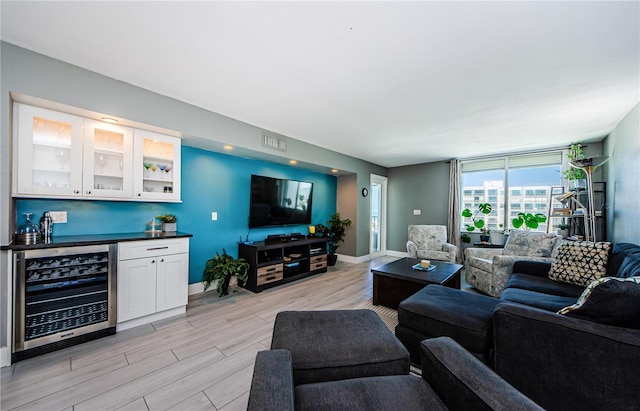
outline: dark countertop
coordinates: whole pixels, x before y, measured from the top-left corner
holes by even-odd
[[[170,232],[172,233],[159,232],[155,234],[147,234],[143,232],[136,232],[132,233],[120,233],[106,234],[84,235],[60,236],[54,236],[49,243],[41,243],[30,245],[17,245],[11,244],[2,246],[0,249],[5,250],[11,250],[15,251],[64,247],[91,245],[108,244],[129,241],[152,240],[161,239],[184,238],[192,237],[192,234],[180,232]]]

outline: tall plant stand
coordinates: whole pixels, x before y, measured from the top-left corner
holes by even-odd
[[[593,180],[592,176],[596,168],[604,164],[609,160],[609,156],[595,156],[582,159],[574,159],[573,161],[569,162],[570,166],[584,170],[587,176],[588,203],[588,221],[589,229],[585,239],[588,241],[596,241],[596,219],[594,195],[593,184]]]

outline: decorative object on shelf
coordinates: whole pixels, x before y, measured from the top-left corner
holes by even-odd
[[[319,225],[317,227],[318,231],[327,237],[328,257],[328,266],[334,266],[337,261],[337,256],[335,253],[339,246],[339,242],[344,242],[345,231],[347,227],[351,226],[352,222],[350,219],[340,219],[340,213],[335,213],[327,223],[329,228]]]
[[[533,229],[537,229],[540,223],[544,223],[547,219],[546,216],[540,213],[533,214],[529,213],[524,213],[520,212],[512,221],[512,224],[514,228],[518,229],[524,225],[528,230]]]
[[[576,204],[576,207],[572,214],[568,215],[578,216],[582,216],[584,218],[585,236],[586,238],[590,238],[590,226],[588,222],[588,213],[584,212],[586,208],[584,204],[583,204],[575,198],[575,191],[569,191],[569,192],[556,196],[555,199],[564,205],[568,202],[572,202]]]
[[[364,189],[363,187],[361,192],[363,197],[367,197],[369,192],[367,188],[365,187]]]
[[[33,213],[21,213],[25,218],[25,222],[19,226],[14,236],[14,240],[15,244],[20,245],[30,245],[38,243],[40,239],[40,230],[38,225],[34,224],[31,220]]]
[[[177,231],[177,218],[174,214],[168,213],[167,213],[163,215],[158,215],[156,218],[163,222],[162,231],[167,232],[173,232]]]
[[[586,174],[582,169],[571,166],[563,172],[563,176],[569,181],[571,187],[569,188],[576,190],[586,190]],[[569,152],[568,150],[567,156],[570,166],[572,162],[579,161],[585,158],[582,148],[582,144],[579,142],[570,145]]]
[[[568,238],[569,234],[569,230],[570,226],[569,224],[563,222],[556,225],[556,228],[558,228],[557,233],[557,234],[562,236],[564,240],[565,239]]]
[[[609,156],[596,156],[592,157],[571,160],[570,165],[575,168],[583,170],[586,174],[587,178],[588,202],[589,200],[588,209],[588,217],[589,231],[591,238],[587,233],[586,237],[587,241],[596,241],[596,218],[594,197],[593,182],[592,176],[597,167],[601,166],[609,160]]]
[[[468,208],[463,210],[461,214],[463,217],[472,219],[473,224],[465,224],[466,232],[473,232],[477,227],[482,233],[480,237],[482,242],[483,241],[489,242],[489,227],[485,225],[484,219],[478,218],[478,214],[481,213],[487,216],[492,210],[492,206],[488,203],[482,203],[478,204],[478,208],[474,213]],[[462,241],[466,243],[470,243],[470,237],[466,234],[462,234]]]
[[[314,225],[310,225],[308,228],[309,234],[310,236],[314,236],[316,232],[316,227]]]
[[[159,235],[162,230],[162,223],[156,220],[156,218],[152,218],[149,222],[146,223],[145,234],[153,235],[154,236]]]
[[[249,263],[243,258],[236,259],[226,253],[224,247],[222,256],[217,252],[211,259],[207,260],[203,271],[201,280],[204,286],[205,291],[211,286],[213,282],[216,282],[216,289],[220,297],[228,295],[230,281],[232,276],[236,276],[240,285],[245,285],[248,278]],[[234,289],[234,294],[238,289]]]

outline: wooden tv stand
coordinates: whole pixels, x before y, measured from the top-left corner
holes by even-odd
[[[238,255],[250,264],[248,279],[245,288],[253,292],[257,292],[313,275],[327,271],[327,256],[326,252],[327,242],[326,238],[316,238],[310,237],[305,239],[285,242],[268,242],[240,243]]]

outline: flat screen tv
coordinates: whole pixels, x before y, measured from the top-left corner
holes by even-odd
[[[312,201],[313,183],[286,179],[282,179],[256,175],[251,175],[251,184],[249,228],[277,226],[311,224]]]

